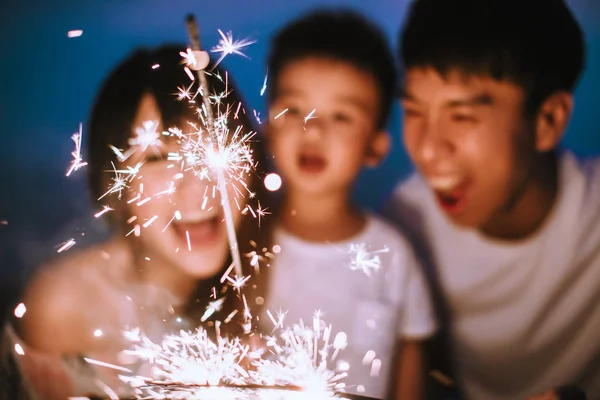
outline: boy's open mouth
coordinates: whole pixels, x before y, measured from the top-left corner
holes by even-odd
[[[299,155],[298,164],[301,170],[305,172],[313,173],[317,173],[323,171],[326,167],[327,164],[325,158],[317,154],[311,153],[303,153]]]

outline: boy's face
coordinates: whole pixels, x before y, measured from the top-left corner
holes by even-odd
[[[477,228],[482,228],[498,214],[509,210],[525,186],[535,151],[534,134],[524,114],[524,92],[520,87],[505,81],[499,81],[483,76],[466,76],[459,73],[450,73],[444,78],[432,68],[414,68],[407,71],[404,91],[402,98],[404,143],[411,158],[434,193],[440,207],[452,221],[460,225]]]
[[[287,63],[277,78],[277,86],[269,112],[269,145],[276,164],[290,190],[319,194],[350,188],[363,165],[376,163],[385,155],[387,134],[383,132],[377,132],[377,122],[380,110],[378,87],[373,77],[348,63],[324,58],[310,57]]]

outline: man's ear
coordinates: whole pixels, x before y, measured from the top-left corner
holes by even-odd
[[[572,113],[574,103],[573,94],[564,91],[560,91],[553,94],[546,99],[541,105],[537,114],[536,125],[536,149],[540,152],[544,152],[552,150],[557,147],[566,129]]]
[[[376,168],[385,158],[389,152],[391,147],[391,138],[389,133],[385,129],[377,132],[371,140],[366,156],[364,164],[368,167],[372,168]]]

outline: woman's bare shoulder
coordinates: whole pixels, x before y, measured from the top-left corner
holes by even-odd
[[[105,277],[112,275],[118,276],[128,260],[128,249],[122,240],[113,240],[78,252],[41,267],[27,286],[23,299],[26,309],[24,316],[18,322],[18,330],[21,337],[29,345],[41,351],[63,353],[76,353],[88,348],[92,342],[98,345],[98,339],[93,335],[95,323],[103,318],[111,307],[110,290],[111,280]]]

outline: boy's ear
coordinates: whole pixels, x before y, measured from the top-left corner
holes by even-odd
[[[372,168],[376,168],[384,159],[390,151],[391,143],[391,138],[389,133],[385,130],[380,130],[382,131],[378,131],[372,139],[369,145],[364,164],[368,167]]]
[[[546,99],[540,107],[537,115],[536,126],[536,149],[540,152],[545,152],[556,148],[562,137],[566,129],[572,113],[574,101],[572,94],[564,91],[560,91],[553,94]]]

